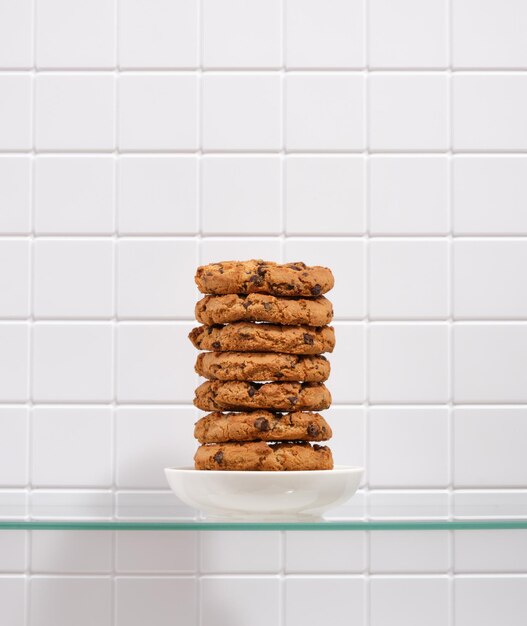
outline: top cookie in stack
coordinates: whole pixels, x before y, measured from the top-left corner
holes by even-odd
[[[331,402],[330,393],[323,383],[329,375],[329,363],[321,353],[332,351],[335,343],[333,328],[327,326],[333,317],[332,304],[322,295],[333,287],[334,279],[330,269],[317,266],[309,267],[300,262],[280,264],[258,260],[215,263],[198,268],[195,280],[201,292],[208,294],[196,304],[196,318],[205,325],[193,329],[189,336],[196,348],[210,351],[198,355],[196,371],[209,380],[197,388],[194,403],[198,408],[212,412],[196,422],[195,437],[202,443],[195,456],[196,469],[231,470],[308,470],[333,468],[330,448],[307,442],[328,440],[332,430],[320,414],[312,412],[328,408]]]

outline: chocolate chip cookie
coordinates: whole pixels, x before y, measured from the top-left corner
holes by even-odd
[[[272,409],[278,411],[302,410],[315,411],[328,408],[331,403],[331,396],[329,391],[323,383],[278,382],[258,383],[235,381],[206,381],[196,389],[194,403],[197,408],[208,411],[259,409]]]
[[[317,327],[311,327],[303,325],[293,326],[284,326],[273,324],[265,324],[250,322],[237,322],[224,326],[202,326],[194,328],[189,334],[189,338],[197,349],[222,351],[257,352],[274,352],[311,355],[326,352],[332,352],[335,344],[334,330],[331,326]]]
[[[195,425],[194,436],[201,443],[219,443],[233,441],[243,442],[248,441],[323,441],[331,438],[332,431],[325,419],[319,413],[299,412],[282,413],[262,410],[256,410],[250,412],[230,413],[213,412],[200,419]]]
[[[255,353],[247,352],[203,352],[198,355],[194,370],[200,375],[208,379],[252,381],[291,381],[322,382],[328,379],[330,371],[329,361],[323,356],[292,355],[281,353],[259,352]]]
[[[328,447],[316,444],[312,446],[308,443],[283,443],[269,444],[265,442],[252,442],[248,443],[217,443],[201,445],[194,456],[195,468],[199,470],[280,471],[326,470],[333,469],[333,461],[331,451]]]
[[[301,262],[282,264],[258,260],[248,261],[228,261],[206,265],[198,268],[195,278],[195,282],[202,293],[215,294],[237,294],[264,293],[280,296],[318,296],[327,292],[334,286],[334,276],[329,268],[318,266],[307,266]]]
[[[322,326],[331,322],[333,315],[332,303],[322,295],[316,298],[290,298],[254,293],[247,295],[231,294],[214,296],[208,295],[197,302],[195,309],[195,316],[198,321],[205,325],[223,324],[240,321],[254,321],[290,325],[304,324],[311,326]]]

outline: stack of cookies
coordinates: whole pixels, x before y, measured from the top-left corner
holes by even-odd
[[[203,325],[193,329],[189,337],[196,348],[208,351],[198,354],[195,370],[208,380],[196,389],[195,405],[200,409],[211,412],[196,422],[195,436],[201,444],[194,457],[196,470],[308,470],[331,469],[333,464],[330,448],[315,443],[329,439],[333,433],[325,420],[317,411],[330,407],[332,397],[324,384],[330,373],[330,365],[322,353],[332,351],[335,345],[334,330],[329,326],[333,313],[331,302],[322,295],[333,287],[334,279],[330,269],[317,266],[309,267],[300,262],[283,264],[253,260],[243,262],[231,261],[198,267],[195,279],[200,291],[206,295],[196,304],[196,318]]]

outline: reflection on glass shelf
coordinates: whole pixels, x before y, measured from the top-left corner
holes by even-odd
[[[99,491],[53,491],[40,490],[32,492],[14,491],[0,492],[0,529],[66,529],[201,530],[337,530],[482,529],[527,528],[527,492],[508,490],[490,492],[462,490],[450,494],[445,491],[381,491],[359,492],[346,504],[329,512],[323,519],[294,519],[264,520],[256,518],[222,519],[203,518],[198,512],[185,506],[170,492],[122,492],[118,493]]]

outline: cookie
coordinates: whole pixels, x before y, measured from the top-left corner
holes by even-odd
[[[196,348],[204,350],[223,351],[258,352],[274,352],[311,355],[326,352],[332,352],[335,344],[334,329],[329,326],[319,327],[299,326],[283,326],[272,324],[262,324],[251,322],[237,322],[223,326],[202,326],[194,328],[189,334],[189,338]]]
[[[316,444],[312,446],[308,443],[283,443],[269,444],[265,442],[250,442],[248,443],[236,443],[206,444],[199,447],[194,457],[195,468],[199,470],[264,471],[292,471],[315,470],[329,470],[333,468],[333,461],[331,451],[328,447]]]
[[[307,266],[301,262],[281,264],[259,260],[228,261],[206,265],[198,268],[195,278],[195,282],[202,293],[215,294],[236,294],[265,293],[278,296],[318,296],[327,292],[334,286],[334,276],[329,268],[318,266]]]
[[[277,411],[302,410],[320,410],[328,408],[331,403],[331,396],[329,390],[321,383],[280,382],[258,383],[235,381],[206,381],[196,389],[194,403],[196,407],[206,411],[227,410],[263,409],[272,409]]]
[[[270,295],[253,293],[248,295],[229,294],[213,296],[209,295],[204,297],[196,303],[195,312],[196,319],[203,324],[209,325],[229,323],[239,321],[255,321],[289,325],[305,324],[311,326],[323,326],[331,322],[333,315],[332,303],[322,295],[317,298],[294,298],[278,297]]]
[[[194,370],[200,375],[209,379],[251,381],[293,381],[322,382],[328,379],[330,371],[329,361],[323,356],[294,355],[281,353],[259,352],[255,353],[245,352],[203,352],[198,355]]]
[[[194,436],[201,443],[219,443],[233,441],[239,442],[248,441],[322,441],[330,439],[332,435],[332,431],[325,419],[319,413],[293,412],[285,414],[262,410],[238,413],[229,413],[213,412],[200,419],[195,425]]]

